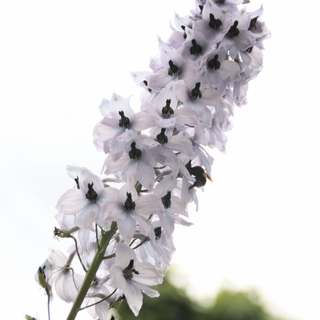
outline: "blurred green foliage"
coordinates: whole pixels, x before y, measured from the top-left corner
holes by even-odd
[[[252,290],[248,291],[235,291],[224,288],[220,290],[216,297],[212,299],[210,306],[205,308],[189,298],[184,289],[178,288],[171,284],[166,276],[162,285],[155,288],[160,292],[160,298],[150,298],[144,295],[143,306],[137,318],[135,317],[124,300],[118,310],[118,314],[117,318],[120,320],[192,320],[196,319],[199,320],[281,320],[281,318],[271,315],[266,309],[260,300],[259,296],[256,291]]]

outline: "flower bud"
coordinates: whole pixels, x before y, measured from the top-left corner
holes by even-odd
[[[44,271],[46,266],[40,267],[42,266],[40,266],[37,273],[37,279],[36,279],[39,284],[44,288],[48,296],[50,297],[52,293],[50,284],[47,281],[47,277],[45,271]]]
[[[55,227],[54,232],[54,236],[56,236],[62,238],[68,238],[70,237],[70,233],[67,231],[59,229]]]

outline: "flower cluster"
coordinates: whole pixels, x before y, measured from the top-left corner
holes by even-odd
[[[175,15],[175,26],[170,37],[166,42],[159,38],[159,54],[151,59],[149,72],[132,72],[133,80],[142,88],[140,112],[135,113],[128,100],[116,94],[109,100],[103,100],[99,110],[104,118],[94,127],[94,142],[97,148],[106,154],[103,170],[104,178],[100,178],[84,167],[67,166],[67,172],[74,181],[74,187],[63,194],[57,204],[59,229],[55,228],[55,235],[62,238],[71,238],[75,241],[67,257],[58,250],[52,250],[49,257],[38,271],[38,281],[51,294],[51,287],[61,299],[74,304],[67,320],[74,319],[78,311],[86,307],[93,317],[102,320],[108,319],[108,310],[126,299],[134,314],[138,315],[143,303],[142,292],[151,297],[158,297],[158,292],[150,287],[160,284],[175,250],[173,239],[175,224],[190,226],[187,210],[189,203],[194,202],[198,208],[197,189],[204,187],[210,178],[213,159],[205,149],[206,146],[224,152],[227,139],[225,133],[231,126],[230,118],[233,114],[234,105],[240,106],[246,103],[246,93],[249,80],[253,79],[262,69],[263,40],[269,37],[270,32],[261,20],[263,7],[254,12],[247,12],[245,6],[237,7],[249,1],[241,0],[196,0],[196,6],[186,18]],[[85,276],[71,266],[79,261]]]

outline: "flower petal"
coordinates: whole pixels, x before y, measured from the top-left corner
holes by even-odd
[[[123,219],[119,221],[118,222],[118,228],[121,235],[123,239],[126,243],[129,243],[131,241],[136,230],[136,220],[132,217],[130,213],[127,213]]]
[[[143,296],[141,291],[139,287],[137,286],[132,282],[128,281],[126,290],[124,290],[124,293],[128,304],[135,316],[138,316],[140,310],[142,306]]]
[[[56,204],[56,209],[65,214],[75,214],[79,212],[88,204],[88,200],[87,200],[83,191],[79,189],[71,189],[66,192],[58,201],[57,206]]]

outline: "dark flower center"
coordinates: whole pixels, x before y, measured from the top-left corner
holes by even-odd
[[[183,25],[181,25],[182,30],[184,30],[183,38],[186,39],[187,37],[187,35],[185,31],[185,26]]]
[[[170,118],[171,115],[175,113],[174,112],[172,108],[170,107],[171,101],[171,99],[167,99],[166,102],[166,106],[162,108],[162,114],[163,118],[167,119]]]
[[[162,230],[161,232],[161,227],[158,227],[154,229],[155,236],[155,240],[159,240],[161,238]]]
[[[119,111],[119,116],[120,114],[121,118],[119,121],[119,127],[124,127],[122,128],[129,129],[130,127],[130,122],[129,118],[125,116],[123,111]]]
[[[93,181],[90,185],[90,183],[88,183],[88,192],[86,193],[86,197],[89,201],[93,202],[97,202],[96,201],[98,197],[98,196],[96,192],[93,188]]]
[[[249,28],[247,29],[251,31],[254,29],[257,29],[256,24],[258,17],[258,16],[256,17],[252,19],[251,19]]]
[[[210,28],[215,29],[213,30],[217,30],[221,27],[222,23],[220,19],[215,19],[213,14],[210,14],[210,20],[209,24]]]
[[[211,59],[208,63],[208,67],[211,69],[218,70],[220,68],[221,64],[218,60],[218,55],[215,55],[213,59]]]
[[[171,76],[175,74],[176,75],[180,74],[181,73],[181,69],[179,69],[179,67],[174,64],[172,60],[170,60],[169,63],[170,68],[168,70],[168,74]]]
[[[161,130],[161,134],[160,132],[156,137],[156,140],[161,144],[169,143],[168,142],[168,138],[165,134],[166,128],[162,128]]]
[[[123,270],[123,274],[125,278],[125,279],[130,280],[133,278],[133,273],[138,274],[140,273],[133,268],[134,264],[134,260],[132,259],[131,259],[127,267]]]
[[[239,35],[240,32],[238,28],[237,29],[238,21],[236,20],[233,25],[233,27],[232,25],[227,33],[227,35],[229,38],[233,38]]]
[[[148,83],[145,79],[143,82],[144,83],[146,87],[148,87]],[[151,88],[147,88],[147,89],[151,94],[152,90]]]
[[[127,198],[124,205],[125,210],[130,211],[135,209],[135,203],[136,202],[132,201],[132,197],[131,193],[126,192],[128,193],[126,193],[127,197]]]
[[[171,204],[171,191],[168,191],[166,195],[163,197],[161,199],[165,209],[170,208]]]
[[[77,189],[80,189],[79,182],[79,177],[78,176],[73,180],[75,180],[77,187]]]
[[[191,55],[198,55],[202,53],[202,48],[201,46],[197,44],[195,39],[194,39],[190,42],[192,42],[192,47],[190,47],[190,51]]]
[[[198,82],[197,84],[196,82],[195,88],[192,89],[190,95],[190,99],[193,100],[194,100],[199,97],[200,99],[202,96],[202,94],[200,90],[200,82]]]
[[[249,47],[246,51],[246,52],[251,53],[253,49],[253,46]]]
[[[216,4],[224,4],[225,2],[225,0],[216,0]]]
[[[136,160],[140,159],[140,158],[142,154],[140,149],[135,148],[136,142],[132,142],[131,145],[131,150],[129,152],[129,157],[132,159],[136,159]]]

